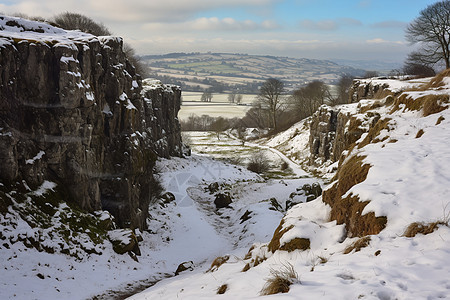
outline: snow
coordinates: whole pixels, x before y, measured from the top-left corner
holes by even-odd
[[[310,176],[299,166],[308,156],[308,120],[301,121],[285,132],[268,140],[242,143],[230,133],[221,135],[220,141],[213,133],[192,133],[194,155],[188,158],[158,159],[155,169],[164,191],[174,194],[175,201],[167,202],[161,199],[149,205],[149,231],[142,232],[143,241],[139,243],[141,254],[137,263],[130,256],[115,254],[109,241],[96,246],[82,233],[77,238],[81,244],[102,254],[80,254],[74,249],[67,249],[74,257],[57,253],[51,254],[26,247],[22,242],[6,243],[11,238],[44,236],[46,245],[66,245],[61,237],[50,236],[55,227],[62,226],[61,217],[71,209],[64,203],[55,208],[51,228],[34,228],[10,208],[7,213],[0,213],[1,236],[6,238],[1,245],[0,299],[86,299],[103,294],[103,299],[115,296],[110,290],[127,290],[127,285],[141,282],[160,281],[148,289],[129,299],[212,299],[219,296],[225,299],[260,299],[260,292],[272,270],[280,270],[283,265],[291,264],[300,277],[287,293],[268,297],[278,299],[433,299],[450,297],[450,229],[448,225],[450,213],[450,149],[447,144],[450,139],[450,113],[449,109],[424,117],[422,112],[403,109],[394,111],[389,107],[380,107],[373,111],[390,118],[389,129],[379,134],[387,139],[361,148],[355,147],[348,155],[360,155],[371,166],[366,179],[346,192],[357,195],[361,201],[370,201],[361,213],[374,212],[376,216],[387,216],[387,227],[378,234],[371,235],[369,246],[344,254],[345,250],[359,239],[346,237],[345,225],[329,220],[330,208],[319,198],[310,202],[297,204],[287,211],[283,209],[292,192],[304,184],[319,181]],[[9,30],[0,31],[0,46],[5,46],[12,35],[42,41],[57,39],[66,48],[74,40],[94,37],[78,32],[61,30],[42,23],[24,23],[24,28],[44,30],[38,33],[5,24],[18,18],[1,17],[0,26]],[[269,179],[249,171],[244,166],[228,164],[220,159],[234,157],[248,157],[259,151],[264,151],[272,161],[272,168],[276,168],[276,161],[287,162],[292,171],[281,178]],[[447,77],[440,88],[422,92],[418,86],[430,79],[407,81],[374,79],[372,84],[387,85],[393,91],[416,90],[403,92],[414,101],[428,95],[450,95],[450,81]],[[295,238],[310,239],[310,249],[305,251],[268,251],[268,243],[281,220],[285,229],[292,227],[280,239],[281,245]],[[403,232],[412,222],[441,222],[432,234],[404,237]],[[28,206],[33,196],[41,196],[56,188],[55,182],[46,181],[34,191],[22,182],[28,198],[18,205]],[[339,106],[340,112],[356,114],[357,118],[367,121],[366,114],[358,114],[358,105],[369,105],[374,99],[368,99],[357,104]],[[215,193],[228,193],[233,201],[229,208],[215,209]],[[207,272],[215,257],[229,255],[231,259],[213,272]],[[192,260],[194,269],[171,278],[178,265]],[[144,82],[144,89],[172,88],[152,79]],[[124,239],[124,230],[109,231],[111,239]],[[243,273],[243,268],[257,258],[265,260]],[[43,150],[25,162],[33,164],[46,154]],[[219,185],[218,192],[211,193],[207,187],[213,182]],[[110,218],[108,213],[98,211],[94,213],[104,221]],[[217,289],[225,284],[229,287],[224,295],[217,295]],[[133,105],[124,93],[119,100]],[[275,198],[282,208],[272,206],[271,198]],[[102,37],[101,42],[107,44],[113,37]],[[110,107],[104,106],[103,113],[111,114]],[[418,131],[423,129],[424,135],[417,137]],[[248,251],[250,258],[243,258]],[[6,195],[13,198],[14,192]]]
[[[26,164],[34,164],[34,162],[41,159],[45,153],[44,151],[39,151],[39,152],[36,156],[31,159],[26,160]]]
[[[25,19],[0,15],[0,35],[2,38],[0,44],[2,46],[10,43],[8,39],[17,38],[42,42],[51,42],[62,47],[73,47],[75,40],[90,40],[98,38],[92,35],[78,31],[65,30],[54,27],[48,24],[40,22],[25,20]]]
[[[292,285],[289,293],[270,296],[276,299],[427,299],[449,298],[450,293],[449,267],[446,262],[450,260],[450,229],[448,225],[450,214],[450,153],[447,142],[450,138],[450,114],[449,109],[424,117],[421,111],[407,111],[401,110],[390,112],[390,108],[382,107],[375,110],[382,116],[391,117],[390,130],[384,130],[379,135],[389,137],[384,141],[370,144],[359,149],[355,147],[349,155],[365,156],[364,162],[371,165],[366,180],[352,187],[348,192],[358,196],[363,201],[370,201],[362,213],[375,212],[375,216],[386,216],[388,220],[386,228],[376,235],[372,235],[368,246],[344,255],[344,250],[359,238],[345,238],[345,227],[328,218],[330,208],[322,202],[320,197],[312,202],[298,204],[288,211],[284,218],[283,228],[294,227],[281,237],[281,244],[299,237],[311,239],[311,248],[306,251],[277,251],[273,254],[267,250],[267,240],[256,243],[251,258],[265,257],[265,261],[247,271],[241,272],[248,261],[241,256],[223,265],[213,273],[197,270],[158,283],[147,290],[129,299],[212,299],[216,297],[227,299],[257,299],[272,269],[279,270],[283,264],[291,263],[300,278],[299,282]],[[432,234],[403,237],[404,230],[413,222],[437,222],[443,222]],[[293,128],[283,134],[263,143],[275,146],[285,143],[293,145]],[[432,94],[450,94],[450,81],[446,78],[445,85],[438,90],[422,91],[420,97]],[[416,85],[416,82],[388,82],[392,88],[400,90]],[[342,112],[357,113],[357,105],[340,106]],[[224,295],[217,295],[217,289],[225,283],[228,287]],[[415,137],[420,128],[425,132],[421,137]],[[414,92],[406,92],[413,99],[418,99]],[[283,145],[282,149],[289,153],[290,147]],[[364,114],[355,116],[364,120]]]
[[[53,182],[52,182],[45,180],[43,183],[33,194],[37,196],[41,196],[45,194],[48,190],[53,190],[56,186],[57,185]]]

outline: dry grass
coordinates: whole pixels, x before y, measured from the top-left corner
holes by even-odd
[[[366,236],[366,237],[361,238],[356,241],[351,245],[345,249],[343,253],[346,254],[348,254],[351,253],[354,249],[356,253],[357,252],[364,248],[368,246],[371,240],[370,236]]]
[[[400,110],[400,107],[404,105],[403,111],[411,110],[418,111],[422,110],[424,117],[428,116],[432,114],[438,113],[448,108],[449,99],[449,95],[445,94],[435,95],[437,94],[428,95],[415,99],[409,97],[405,94],[403,94],[399,97],[395,99],[391,113]]]
[[[357,184],[363,182],[366,178],[371,165],[363,163],[365,156],[356,156],[356,155],[346,160],[340,167],[335,179],[339,180],[333,186],[323,192],[322,197],[323,202],[331,206],[330,220],[337,220],[337,224],[346,224],[347,235],[352,237],[357,236],[361,237],[372,234],[378,234],[386,226],[387,218],[383,216],[377,218],[373,212],[362,215],[363,208],[370,202],[360,202],[358,196],[351,194],[344,198],[341,197],[352,187]]]
[[[295,283],[299,281],[298,275],[293,266],[289,263],[284,263],[279,270],[271,269],[270,271],[271,277],[267,278],[266,283],[260,293],[262,295],[271,295],[281,293],[286,293],[290,290],[290,286]]]
[[[374,143],[376,142],[383,141],[375,138],[380,134],[381,131],[385,129],[389,131],[389,122],[392,120],[389,118],[385,118],[377,121],[377,122],[369,131],[367,135],[361,143],[359,143],[358,148],[361,148],[373,142]]]
[[[446,204],[448,205],[443,206],[443,217],[437,221],[428,223],[418,222],[411,223],[407,228],[403,234],[403,236],[408,237],[413,237],[417,235],[417,234],[421,234],[426,235],[431,233],[439,227],[439,225],[444,226],[449,226],[450,222],[450,212],[448,209],[449,204],[450,206],[450,202]]]
[[[213,262],[212,261],[210,268],[206,271],[208,272],[212,272],[217,271],[220,267],[222,265],[230,259],[229,255],[225,255],[225,256],[215,258]]]
[[[306,238],[299,238],[297,237],[282,245],[279,249],[280,250],[291,252],[296,250],[300,250],[304,251],[305,250],[310,249],[310,240]]]
[[[227,290],[228,289],[228,285],[226,284],[224,284],[217,289],[217,294],[224,294]]]
[[[418,233],[425,235],[432,233],[436,229],[437,229],[439,225],[443,225],[448,226],[448,223],[441,221],[435,221],[437,222],[427,223],[415,222],[410,224],[407,228],[403,234],[403,236],[408,237],[415,237]]]
[[[284,219],[282,219],[279,225],[276,229],[272,238],[269,244],[268,245],[268,250],[272,252],[273,253],[280,248],[280,240],[283,235],[288,231],[294,227],[292,226],[283,229],[284,221]]]
[[[446,77],[450,77],[450,69],[447,69],[437,75],[427,84],[422,87],[423,90],[436,89],[437,89],[443,86],[444,84],[443,79]]]
[[[242,270],[242,272],[245,272],[249,270],[250,268],[255,267],[262,263],[263,262],[268,258],[264,257],[257,256],[257,257],[253,259],[248,263],[246,264]]]
[[[425,133],[423,129],[420,129],[417,133],[415,137],[415,138],[419,138]]]
[[[303,238],[295,238],[288,242],[282,245],[280,244],[280,240],[283,235],[294,227],[293,225],[286,228],[283,228],[284,223],[284,219],[282,219],[279,225],[276,229],[272,238],[268,246],[268,250],[273,253],[278,250],[281,250],[291,252],[295,250],[306,250],[310,248],[310,240]]]
[[[440,123],[446,119],[442,116],[440,116],[437,121],[435,125],[438,126],[436,125],[442,124]]]

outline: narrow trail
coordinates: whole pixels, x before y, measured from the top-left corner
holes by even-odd
[[[262,150],[266,150],[270,151],[275,154],[282,160],[287,163],[292,170],[296,177],[302,177],[309,176],[309,174],[305,171],[297,164],[291,160],[284,154],[280,151],[276,149],[271,147],[258,144],[257,143],[245,142],[245,145],[250,147],[257,148]],[[240,141],[242,140],[232,134],[227,132],[226,134],[229,138]]]

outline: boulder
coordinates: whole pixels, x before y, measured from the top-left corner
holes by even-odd
[[[229,194],[225,193],[219,193],[215,195],[215,198],[214,203],[216,207],[216,209],[225,208],[229,207],[232,202],[233,202],[231,197]]]
[[[140,248],[139,250],[138,240],[136,236],[133,231],[134,230],[128,229],[119,229],[113,230],[108,232],[108,237],[111,242],[113,246],[114,251],[119,254],[124,254],[132,251],[135,255],[141,255]]]
[[[194,267],[194,265],[192,261],[187,261],[189,262],[184,262],[182,263],[178,266],[176,272],[175,270],[175,275],[179,275],[181,272],[188,271],[193,271]]]

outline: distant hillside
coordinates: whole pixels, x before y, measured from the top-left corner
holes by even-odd
[[[183,90],[190,91],[201,91],[210,87],[214,92],[231,91],[238,91],[242,93],[255,93],[261,82],[271,77],[282,80],[290,90],[316,79],[331,84],[336,82],[342,74],[350,74],[356,76],[364,75],[364,70],[340,65],[327,60],[299,59],[284,57],[250,55],[244,54],[206,53],[172,53],[164,55],[150,55],[141,57],[150,68],[151,76],[161,80],[166,83],[172,83],[182,86]]]

